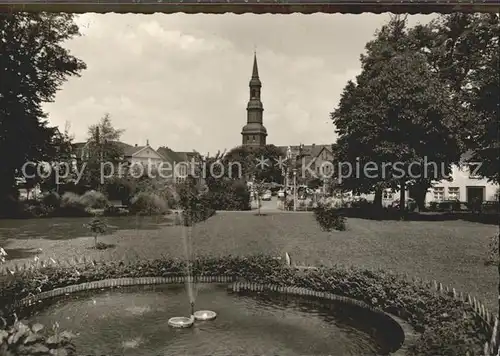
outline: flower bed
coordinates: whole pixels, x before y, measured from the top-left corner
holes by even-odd
[[[341,267],[300,270],[284,266],[281,262],[271,257],[261,256],[250,257],[200,258],[193,262],[192,269],[194,276],[229,276],[233,280],[242,280],[265,284],[272,284],[280,286],[294,286],[318,291],[322,291],[363,301],[370,306],[397,315],[408,322],[418,331],[423,333],[408,351],[412,355],[467,355],[484,355],[483,345],[489,340],[490,328],[474,310],[474,306],[469,302],[460,300],[454,291],[437,293],[428,285],[422,282],[414,282],[397,275],[381,271],[372,271]],[[131,264],[111,262],[107,263],[87,262],[69,267],[53,265],[32,271],[19,272],[11,276],[1,276],[0,305],[5,305],[3,312],[6,317],[17,311],[11,302],[57,288],[82,283],[117,278],[153,277],[183,275],[185,270],[184,261],[175,259],[142,261]],[[8,337],[0,337],[5,344]]]

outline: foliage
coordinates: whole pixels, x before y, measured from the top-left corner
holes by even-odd
[[[20,174],[21,167],[28,161],[34,162],[51,161],[57,156],[60,148],[57,137],[58,133],[57,128],[48,126],[43,108],[44,103],[53,101],[56,93],[68,76],[78,76],[86,67],[84,63],[69,53],[62,45],[69,40],[79,35],[78,26],[74,23],[72,14],[48,13],[7,12],[0,14],[0,75],[3,83],[9,83],[8,87],[4,85],[0,87],[0,148],[2,164],[0,170],[0,210],[8,213],[12,204],[17,198],[15,183],[15,177]]]
[[[487,258],[485,262],[486,265],[491,265],[500,264],[499,240],[500,234],[500,233],[493,235],[490,240],[490,242],[488,246],[488,254]]]
[[[7,255],[8,255],[7,252],[3,249],[5,248],[0,247],[0,263],[5,263]]]
[[[129,213],[128,209],[124,209],[111,205],[104,210],[103,215],[108,217],[127,216]]]
[[[250,210],[250,193],[247,186],[243,181],[237,180],[225,180],[219,183],[219,190],[210,191],[207,193],[210,201],[211,208],[215,210],[236,210],[241,211],[246,210]]]
[[[151,176],[147,175],[137,178],[133,178],[126,180],[132,189],[135,194],[143,192],[150,193],[154,194],[160,197],[166,202],[168,207],[174,207],[178,205],[179,197],[177,190],[176,184],[170,180],[166,178],[162,178],[155,170],[151,170]]]
[[[67,192],[62,195],[61,200],[60,207],[58,210],[62,217],[64,213],[64,215],[69,216],[83,216],[88,215],[87,208],[88,208],[82,200],[80,196],[74,193]]]
[[[108,225],[102,220],[98,218],[93,218],[87,226],[86,224],[87,227],[93,235],[94,237],[94,246],[97,250],[98,248],[98,242],[97,240],[99,235],[103,234],[107,231],[108,227]]]
[[[482,162],[477,172],[495,183],[500,183],[500,176],[497,168],[500,164],[500,148],[498,138],[498,127],[500,84],[498,79],[500,26],[498,14],[473,14],[456,13],[447,15],[442,15],[427,25],[418,25],[408,33],[412,47],[425,55],[430,66],[440,78],[452,91],[462,107],[467,108],[467,115],[456,118],[459,133],[464,149],[472,150],[473,154],[467,161],[472,162]]]
[[[130,213],[141,215],[159,215],[164,214],[168,212],[168,207],[166,201],[158,195],[150,192],[140,192],[133,197],[129,209]]]
[[[73,185],[77,177],[77,173],[74,166],[72,157],[73,151],[72,144],[73,138],[69,132],[70,125],[67,122],[64,132],[57,131],[51,141],[55,151],[52,160],[49,164],[40,164],[41,171],[44,178],[42,179],[39,174],[33,174],[34,178],[27,180],[32,184],[39,183],[42,191],[48,191],[59,190],[60,187],[64,187],[69,185]]]
[[[86,207],[89,208],[98,209],[102,209],[106,208],[109,204],[109,202],[107,198],[103,193],[93,190],[84,193],[80,198],[81,203]]]
[[[86,146],[78,157],[80,169],[85,168],[80,184],[87,186],[93,189],[97,189],[102,185],[106,183],[103,178],[111,176],[111,173],[116,172],[117,168],[120,163],[124,163],[123,159],[124,153],[123,148],[119,141],[124,130],[116,129],[113,125],[109,114],[105,114],[98,123],[90,126],[88,132],[88,137]]]
[[[425,331],[417,344],[411,345],[409,351],[411,355],[420,356],[434,355],[447,356],[466,355],[469,350],[477,348],[477,344],[486,339],[477,333],[477,326],[480,321],[475,319],[473,316],[469,316],[461,321],[446,321],[442,323],[441,327],[428,330]]]
[[[231,150],[224,155],[223,160],[225,167],[227,167],[227,171],[231,173],[230,177],[235,179],[255,177],[255,179],[260,181],[263,180],[270,182],[282,183],[282,173],[281,168],[276,164],[280,157],[283,158],[283,152],[277,147],[273,145],[265,145],[267,146],[257,147],[239,146]],[[239,174],[238,170],[241,165],[241,174]],[[259,164],[262,159],[263,159],[263,164]]]
[[[44,327],[40,324],[27,325],[18,321],[7,330],[0,330],[0,354],[6,356],[28,356],[32,355],[47,356],[55,355],[76,356],[76,350],[71,341],[75,336],[66,331],[60,332],[56,324],[50,332],[44,332]]]
[[[323,186],[323,181],[319,178],[312,178],[307,181],[307,184],[308,188],[315,190]]]
[[[479,320],[473,316],[472,306],[465,302],[455,299],[451,293],[438,293],[422,282],[410,281],[401,276],[381,271],[370,271],[351,267],[347,268],[340,266],[328,268],[323,267],[305,272],[289,268],[270,256],[254,256],[200,257],[192,261],[190,265],[193,276],[227,275],[236,280],[283,286],[293,286],[332,293],[361,301],[407,320],[419,332],[423,332],[417,340],[415,345],[408,350],[408,355],[462,355],[466,349],[473,355],[482,354],[482,348],[489,335]],[[112,278],[129,278],[149,276],[185,276],[185,259],[162,259],[151,261],[138,261],[128,264],[121,262],[103,262],[89,261],[83,264],[70,267],[52,265],[15,275],[3,280],[0,290],[0,305],[4,306],[4,315],[9,315],[14,311],[10,307],[12,301],[34,294],[70,285]]]
[[[42,203],[47,206],[53,208],[57,208],[59,207],[61,203],[61,199],[60,195],[56,192],[49,192],[49,193],[45,195],[42,199]]]
[[[39,201],[33,201],[29,201],[23,202],[24,209],[21,215],[17,213],[17,217],[37,218],[51,216],[57,208],[49,206]]]
[[[405,28],[405,21],[396,16],[388,25],[384,26],[375,39],[366,45],[367,54],[362,57],[362,72],[356,79],[356,83],[350,81],[345,88],[338,107],[331,115],[339,137],[333,148],[335,158],[351,164],[350,170],[359,165],[362,169],[356,173],[345,171],[340,172],[343,178],[341,183],[344,189],[364,193],[379,189],[390,187],[403,192],[407,186],[416,186],[415,193],[418,197],[419,205],[423,208],[425,193],[433,180],[441,180],[451,172],[451,165],[460,161],[459,142],[454,124],[457,116],[463,115],[462,111],[452,95],[450,90],[430,68],[424,55],[413,50],[409,45]],[[401,210],[405,207],[403,194],[401,200]]]
[[[133,180],[120,177],[114,177],[109,179],[104,187],[104,190],[110,201],[111,200],[119,200],[123,203],[128,203],[133,196],[134,193],[137,192],[137,184]]]
[[[188,205],[183,207],[182,216],[183,221],[185,226],[191,226],[195,224],[206,220],[215,214],[215,210],[212,206],[212,201],[209,194],[200,194],[202,195],[196,196],[189,200]]]
[[[193,179],[188,178],[184,184],[179,187],[179,197],[180,195],[179,203],[182,210],[182,221],[185,226],[191,226],[196,223],[204,221],[215,214],[213,198],[217,196],[215,196],[209,192],[203,193],[199,191]]]
[[[320,204],[315,208],[313,209],[315,218],[322,230],[327,231],[337,230],[338,231],[346,231],[346,218],[344,217],[339,209],[331,208]]]
[[[238,169],[236,165],[232,165],[227,162],[238,162],[237,156],[233,156],[233,161],[226,157],[226,153],[219,152],[214,156],[207,155],[203,157],[198,154],[198,169],[195,173],[195,176],[204,176],[204,182],[202,183],[193,181],[191,176],[186,182],[179,187],[180,203],[181,208],[187,205],[186,199],[191,196],[203,193],[209,201],[210,211],[211,215],[217,210],[250,210],[250,194],[246,185],[243,179],[238,178],[239,172],[230,169]]]

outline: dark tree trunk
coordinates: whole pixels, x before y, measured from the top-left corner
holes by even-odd
[[[405,219],[406,205],[406,191],[405,193],[406,187],[406,182],[405,180],[401,180],[400,185],[400,217],[403,221]]]
[[[421,211],[425,210],[425,200],[427,192],[430,187],[430,183],[427,181],[423,182],[418,182],[410,186],[409,189],[410,197],[415,200],[416,203],[419,211]]]
[[[376,209],[381,209],[382,207],[382,195],[383,191],[381,188],[377,188],[375,191],[374,202],[373,202],[375,210]]]

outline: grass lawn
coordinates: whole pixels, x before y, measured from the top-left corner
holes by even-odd
[[[427,279],[435,279],[458,290],[477,296],[492,310],[497,310],[497,290],[498,276],[496,266],[484,266],[489,238],[498,231],[495,226],[459,221],[425,222],[376,221],[357,219],[347,219],[348,231],[327,233],[320,230],[311,213],[271,213],[265,216],[256,216],[250,212],[222,212],[192,228],[193,252],[197,255],[241,255],[259,253],[282,255],[286,252],[290,254],[293,262],[330,265],[337,263],[392,270]],[[65,240],[33,239],[9,239],[7,248],[20,251],[41,248],[40,258],[70,259],[76,256],[111,259],[155,258],[163,255],[184,257],[183,228],[178,226],[160,226],[154,229],[141,230],[131,228],[117,231],[110,235],[100,237],[100,241],[116,246],[103,251],[89,249],[93,243],[93,237],[77,237]],[[25,262],[34,258],[21,256],[15,262]]]

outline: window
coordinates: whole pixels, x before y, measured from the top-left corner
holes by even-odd
[[[257,96],[257,91],[254,89],[252,89],[251,92],[251,98],[256,98]]]
[[[448,190],[448,198],[451,200],[460,200],[460,191],[459,187],[449,187]]]
[[[434,200],[436,201],[440,201],[444,200],[444,187],[435,187],[433,188],[433,192]]]
[[[468,166],[469,174],[469,178],[473,179],[477,179],[481,178],[477,173],[478,169],[481,167],[481,163],[469,163]]]
[[[383,199],[390,200],[392,200],[394,196],[392,191],[388,190],[384,190],[383,193]]]

